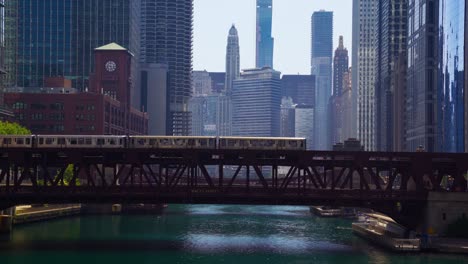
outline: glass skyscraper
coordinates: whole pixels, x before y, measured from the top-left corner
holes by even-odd
[[[464,106],[465,82],[465,36],[466,32],[465,25],[465,1],[459,0],[439,0],[439,19],[438,23],[439,41],[438,45],[439,49],[438,60],[438,81],[437,96],[438,100],[437,131],[439,135],[437,145],[440,147],[440,151],[453,152],[464,152],[464,115],[466,110]]]
[[[437,130],[436,118],[437,110],[436,98],[437,96],[437,42],[438,0],[410,0],[408,7],[408,35],[407,54],[408,58],[405,120],[406,118],[406,151],[414,151],[420,146],[424,147],[427,151],[437,151],[438,147],[436,146]]]
[[[382,151],[392,151],[393,149],[395,135],[393,135],[394,123],[400,121],[395,119],[394,115],[395,105],[394,97],[397,89],[403,89],[397,86],[397,82],[392,82],[392,76],[397,68],[397,64],[400,56],[406,59],[408,15],[408,0],[379,0],[377,5],[376,30],[376,51],[375,64],[376,68],[375,73],[376,124],[376,149]]]
[[[328,104],[332,90],[332,78],[333,34],[333,12],[321,11],[313,13],[311,20],[312,28],[311,36],[312,40],[311,59],[311,72],[316,78],[315,92],[314,117],[314,149],[319,150],[326,150],[331,149],[330,125]]]
[[[8,17],[5,24],[7,31],[16,33],[10,37],[6,47],[8,56],[7,60],[9,69],[14,68],[9,75],[6,85],[10,86],[31,87],[39,87],[43,85],[44,78],[50,76],[63,76],[72,81],[74,87],[83,90],[89,86],[88,81],[89,75],[94,69],[94,49],[108,43],[115,42],[126,48],[134,54],[132,66],[132,75],[137,77],[139,44],[139,29],[138,20],[140,1],[128,0],[89,0],[85,1],[71,0],[45,0],[41,1],[27,0],[14,0],[6,2],[6,13]],[[134,105],[139,101],[134,88],[132,92]]]
[[[256,13],[256,26],[257,24],[256,33],[256,67],[259,68],[265,67],[269,67],[273,68],[273,62],[274,40],[272,37],[272,0],[257,0]]]

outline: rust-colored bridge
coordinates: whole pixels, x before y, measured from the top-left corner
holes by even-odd
[[[467,183],[465,177],[468,167],[468,154],[412,153],[344,152],[226,150],[118,149],[12,149],[0,149],[0,201],[5,205],[40,203],[86,202],[99,203],[224,203],[247,204],[341,205],[397,208],[401,211],[401,205],[410,204],[418,205],[425,202],[428,191],[455,192],[466,191]],[[73,165],[73,170],[66,172],[68,165]]]

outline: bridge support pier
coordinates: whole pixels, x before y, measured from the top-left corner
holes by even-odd
[[[446,235],[448,226],[458,220],[463,218],[468,219],[468,193],[466,192],[453,193],[443,192],[430,192],[428,196],[428,201],[424,215],[424,222],[423,220],[419,231],[424,234],[431,234]]]
[[[13,220],[13,216],[11,215],[0,215],[0,233],[10,233],[12,229]]]

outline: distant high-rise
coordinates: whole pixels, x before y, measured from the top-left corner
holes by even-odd
[[[293,102],[292,98],[288,97],[283,97],[281,101],[280,125],[280,136],[283,137],[295,137],[295,105]]]
[[[282,97],[290,97],[294,104],[302,104],[311,105],[311,106],[315,105],[315,75],[282,75],[281,83]]]
[[[55,76],[63,76],[71,80],[75,88],[85,90],[89,85],[89,76],[94,70],[94,49],[103,45],[113,42],[125,47],[133,53],[132,62],[132,80],[134,85],[138,77],[139,39],[139,24],[140,1],[126,0],[115,1],[109,0],[98,1],[50,0],[37,1],[33,0],[14,0],[4,2],[8,18],[5,25],[6,29],[11,35],[6,43],[8,68],[8,74],[5,81],[7,86],[33,87],[44,86],[44,77]],[[132,105],[139,107],[139,95],[136,88],[132,88]]]
[[[256,67],[259,68],[265,67],[269,67],[273,68],[274,39],[272,37],[272,0],[257,0],[256,11]]]
[[[193,71],[192,76],[192,87],[193,95],[196,96],[209,95],[212,93],[212,89],[213,83],[210,73],[205,70],[203,71]]]
[[[321,150],[326,150],[331,149],[329,110],[328,105],[332,89],[332,65],[333,25],[333,12],[321,11],[313,13],[311,21],[312,21],[312,30],[311,34],[312,38],[311,61],[311,73],[316,77],[315,93],[314,116],[314,149]]]
[[[392,82],[392,76],[397,67],[397,63],[402,63],[399,59],[400,55],[406,58],[407,40],[408,6],[408,0],[378,0],[377,7],[375,45],[376,50],[375,63],[375,86],[376,124],[376,149],[382,151],[393,151],[394,138],[399,136],[394,135],[394,113],[395,103],[400,103],[393,100],[396,90],[400,88],[395,86],[399,83]]]
[[[343,78],[344,74],[348,71],[349,65],[349,63],[348,50],[344,47],[343,42],[343,36],[339,36],[339,43],[338,47],[335,51],[335,53],[333,65],[333,95],[337,95],[337,96],[341,95],[341,94],[343,87]]]
[[[294,110],[295,110],[295,137],[305,138],[307,143],[307,149],[309,150],[313,149],[313,145],[310,143],[313,141],[314,133],[314,111],[313,107],[309,105],[305,105],[301,104],[296,106]]]
[[[344,83],[344,76],[348,73],[349,63],[348,50],[344,47],[343,40],[343,36],[339,36],[339,43],[338,47],[335,51],[333,66],[333,94],[330,100],[330,117],[331,142],[333,144],[344,141],[343,136],[343,125],[344,121],[343,110],[344,105],[341,96],[345,88]]]
[[[233,24],[229,32],[228,39],[226,54],[226,70],[225,93],[229,95],[232,91],[232,86],[234,80],[239,78],[240,74],[240,54],[239,39],[237,30]]]
[[[191,97],[192,87],[192,47],[193,25],[193,0],[141,0],[141,10],[138,11],[141,15],[141,57],[140,61],[145,64],[158,63],[168,65],[167,100],[166,133],[170,135],[188,135],[190,132],[190,123],[191,117],[188,108],[188,102]]]
[[[438,112],[437,117],[438,146],[440,146],[439,151],[452,152],[464,152],[466,142],[464,138],[464,115],[467,110],[464,104],[464,96],[468,91],[466,90],[467,84],[465,77],[465,59],[465,51],[468,47],[465,46],[466,24],[467,18],[465,13],[466,5],[464,1],[439,0],[439,19],[438,23],[439,27],[438,60],[439,65],[438,70],[438,83],[437,96],[438,100],[437,105]]]
[[[352,75],[353,86],[352,90],[354,103],[353,112],[356,116],[352,118],[357,121],[356,127],[357,137],[368,152],[376,149],[375,130],[375,121],[376,111],[375,106],[375,55],[376,32],[375,28],[376,24],[377,8],[378,0],[353,0],[353,77]]]
[[[240,78],[234,81],[232,97],[233,105],[233,135],[238,136],[252,136],[275,137],[279,136],[280,132],[280,118],[281,88],[280,73],[269,68],[253,69],[241,71]]]
[[[406,111],[405,115],[406,121],[406,151],[414,151],[420,146],[424,147],[427,151],[436,151],[437,126],[436,122],[437,106],[436,102],[437,92],[437,42],[438,0],[421,0],[417,1],[410,1],[408,8],[408,40],[407,53],[408,58]]]

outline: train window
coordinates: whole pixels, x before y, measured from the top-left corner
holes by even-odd
[[[156,139],[150,139],[149,143],[151,146],[155,146],[156,144]]]
[[[77,139],[71,138],[70,137],[69,141],[71,145],[76,145],[77,143]]]
[[[141,146],[147,145],[145,144],[146,142],[146,140],[144,139],[138,139],[138,144]]]
[[[92,139],[90,138],[86,138],[85,140],[85,144],[88,145],[92,145]]]
[[[236,146],[237,140],[228,140],[228,147],[232,147]]]
[[[46,138],[45,143],[46,145],[50,145],[54,143],[54,139],[52,138]]]
[[[23,145],[24,143],[24,142],[23,138],[16,138],[16,140],[15,140],[17,145]]]
[[[30,138],[26,138],[26,144],[29,144],[27,145],[31,144],[31,139]]]
[[[119,145],[123,145],[123,139],[121,137],[119,140]]]
[[[44,139],[43,138],[39,138],[39,144],[42,145],[44,144]]]
[[[78,140],[78,144],[80,145],[84,145],[85,144],[85,140],[83,138],[79,138]]]
[[[3,140],[3,144],[11,144],[11,138],[4,138]]]
[[[195,140],[193,139],[188,139],[188,144],[187,142],[188,146],[195,146]]]
[[[97,141],[97,145],[104,145],[105,143],[104,139],[100,138],[98,138]]]
[[[116,143],[114,139],[109,139],[108,141],[109,145],[115,145]]]
[[[171,140],[167,139],[163,138],[165,139],[160,139],[160,144],[165,146],[170,145],[170,141]]]
[[[292,140],[288,142],[290,143],[288,145],[291,147],[297,147],[297,141]]]
[[[208,139],[201,139],[199,140],[200,146],[207,146],[208,144]]]
[[[179,146],[183,146],[185,144],[185,140],[183,139],[175,139],[175,145]]]
[[[285,146],[285,142],[283,140],[279,140],[277,144],[278,144],[279,147],[284,147]]]
[[[66,141],[65,138],[57,138],[57,144],[61,145],[65,145]]]

